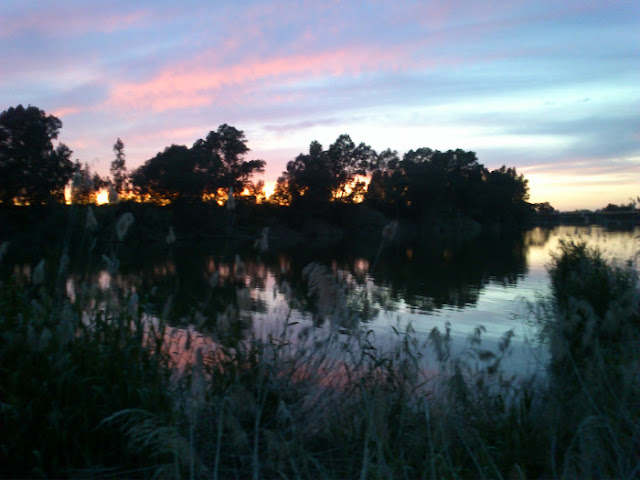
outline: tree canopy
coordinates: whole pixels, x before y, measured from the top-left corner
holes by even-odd
[[[388,151],[384,160],[379,162],[378,167],[373,173],[365,198],[366,203],[388,215],[409,217],[424,221],[430,219],[463,216],[482,222],[493,221],[519,222],[528,211],[528,184],[526,179],[513,168],[502,167],[491,172],[479,162],[475,152],[458,149],[443,152],[426,148],[408,151],[400,161],[394,152]]]
[[[265,164],[264,160],[244,160],[245,155],[251,150],[246,146],[247,141],[244,132],[226,124],[222,124],[217,131],[211,131],[204,140],[200,139],[194,143],[192,150],[199,156],[200,164],[205,166],[211,183],[207,187],[208,193],[214,194],[220,187],[228,192],[231,187],[237,192],[241,192],[247,185],[254,174],[263,172]]]
[[[53,141],[57,139],[62,123],[59,119],[33,106],[24,107],[19,105],[0,113],[0,202],[7,203],[17,202],[34,204],[47,202],[51,200],[64,201],[64,189],[74,173],[74,165],[70,158],[72,152],[63,142],[54,147]]]
[[[482,223],[491,222],[521,223],[528,213],[538,208],[528,203],[528,182],[515,168],[503,166],[491,171],[479,162],[475,152],[458,149],[443,152],[424,147],[408,151],[401,158],[391,149],[378,153],[365,143],[356,144],[348,134],[342,134],[326,149],[317,141],[311,142],[308,150],[287,163],[286,169],[278,179],[272,200],[277,203],[318,212],[324,211],[329,203],[352,203],[360,201],[390,217],[405,218],[422,223],[455,217],[472,219]],[[244,132],[225,123],[191,146],[171,145],[128,174],[125,164],[124,144],[119,137],[113,146],[114,158],[110,166],[113,191],[120,193],[130,185],[140,199],[161,203],[179,200],[200,201],[207,198],[222,201],[247,191],[246,202],[254,202],[263,197],[263,182],[252,183],[253,174],[264,172],[264,160],[245,160],[249,150]],[[19,106],[0,113],[0,203],[42,203],[50,200],[63,201],[65,188],[75,171],[72,195],[74,203],[94,202],[95,192],[108,183],[77,160],[75,165],[70,161],[71,150],[61,143],[54,147],[62,122],[34,106]],[[549,211],[541,206],[538,211]],[[610,204],[606,210],[615,210]]]
[[[230,191],[240,192],[250,184],[251,177],[256,173],[263,172],[265,162],[261,160],[244,161],[244,156],[250,151],[246,144],[246,139],[243,132],[225,124],[219,127],[217,131],[211,131],[206,138],[197,140],[190,149],[185,146],[171,145],[131,173],[131,182],[137,194],[144,198],[156,201],[166,200],[173,201],[180,199],[199,202],[205,195],[217,197],[221,189],[228,195]]]
[[[284,203],[312,205],[324,204],[333,201],[352,201],[355,196],[363,193],[366,186],[365,180],[358,180],[358,176],[365,176],[376,164],[378,154],[370,147],[362,142],[357,147],[348,134],[342,134],[326,151],[318,141],[311,142],[308,154],[300,154],[292,161],[288,162],[286,170],[278,180],[276,188],[277,201]]]

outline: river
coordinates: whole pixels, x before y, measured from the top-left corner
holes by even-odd
[[[123,258],[117,271],[109,272],[99,256],[90,262],[73,263],[66,284],[66,292],[72,300],[88,292],[103,299],[129,297],[150,316],[166,315],[177,328],[191,326],[218,341],[231,342],[253,333],[261,336],[282,329],[283,322],[296,323],[297,332],[337,331],[344,335],[362,328],[371,331],[377,344],[388,346],[397,338],[392,329],[404,330],[410,325],[417,340],[425,340],[435,327],[442,331],[449,323],[454,344],[462,348],[475,329],[482,327],[483,346],[494,349],[504,332],[513,331],[510,368],[519,371],[536,370],[544,353],[536,347],[535,306],[549,294],[548,267],[560,241],[583,241],[601,250],[606,259],[621,263],[632,261],[640,248],[640,228],[619,230],[596,226],[535,227],[524,232],[445,241],[437,238],[411,246],[381,243],[381,239],[374,239],[366,245],[345,243],[326,249],[299,248],[285,251],[243,251],[220,245],[180,242],[147,251],[114,251]],[[17,264],[12,271],[18,276],[29,277],[34,264]]]

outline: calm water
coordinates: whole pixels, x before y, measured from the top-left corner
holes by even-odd
[[[279,252],[236,251],[229,246],[182,244],[141,252],[119,251],[122,262],[117,274],[108,273],[100,258],[74,265],[65,287],[72,300],[88,287],[107,296],[115,291],[133,294],[151,316],[167,310],[180,328],[197,322],[199,329],[217,338],[222,324],[237,338],[244,336],[252,329],[260,334],[280,327],[285,319],[313,329],[336,328],[347,335],[351,329],[362,326],[373,331],[378,343],[392,342],[391,327],[410,323],[419,338],[425,338],[434,327],[442,328],[449,321],[454,339],[461,345],[477,326],[485,327],[483,345],[492,347],[506,330],[514,330],[512,363],[518,370],[527,369],[536,358],[527,345],[536,334],[527,319],[531,317],[531,304],[549,292],[547,268],[560,240],[582,240],[601,249],[607,259],[622,262],[629,261],[640,249],[639,230],[612,230],[597,226],[587,227],[561,227],[535,228],[521,234],[484,237],[445,244],[436,240],[411,247],[381,246],[377,239],[368,245],[347,244],[324,250],[301,249]],[[23,264],[14,267],[14,273],[28,277],[32,266]],[[240,310],[237,316],[230,315],[229,304]],[[228,318],[235,318],[230,328]]]
[[[560,226],[551,228],[534,228],[516,237],[479,239],[454,245],[430,245],[395,251],[389,246],[372,272],[372,256],[355,256],[332,262],[331,268],[347,280],[352,296],[364,295],[372,306],[366,326],[374,331],[380,342],[396,337],[390,334],[392,326],[405,326],[410,322],[418,337],[425,339],[435,326],[442,330],[449,321],[454,339],[462,346],[477,326],[484,326],[483,345],[492,348],[506,331],[513,330],[515,334],[512,344],[511,367],[519,371],[536,369],[544,353],[535,347],[536,328],[532,323],[534,304],[549,293],[549,279],[547,269],[561,240],[584,241],[602,251],[606,259],[623,264],[633,259],[640,250],[639,229],[613,230],[598,226]],[[265,304],[268,310],[255,315],[254,328],[273,327],[273,319],[281,318],[291,312],[286,296],[278,292],[278,275],[267,269],[262,288],[252,290],[252,296]],[[299,309],[293,311],[294,318],[313,322],[314,315]],[[363,302],[355,301],[351,304],[361,308]],[[331,316],[324,323],[331,323]]]

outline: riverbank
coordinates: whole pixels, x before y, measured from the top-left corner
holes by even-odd
[[[0,206],[0,219],[2,240],[12,240],[24,248],[46,246],[54,247],[68,241],[74,248],[87,234],[87,220],[90,211],[95,221],[95,234],[99,243],[113,242],[114,223],[125,213],[130,213],[135,220],[136,228],[125,242],[132,246],[162,244],[171,228],[178,241],[232,240],[235,246],[251,245],[267,227],[271,245],[284,249],[305,244],[315,249],[338,244],[345,239],[353,241],[381,240],[384,227],[394,220],[362,204],[330,204],[324,209],[311,214],[294,209],[270,204],[240,204],[232,211],[216,204],[189,203],[161,206],[131,202],[122,202],[114,205],[84,205]],[[487,234],[519,231],[518,225],[493,223],[484,225],[467,218],[457,216],[449,218],[435,218],[418,221],[410,219],[397,219],[393,237],[386,241],[402,245],[436,239],[444,241]]]

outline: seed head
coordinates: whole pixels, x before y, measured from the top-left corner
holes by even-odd
[[[255,240],[254,244],[254,248],[262,253],[266,252],[268,249],[268,239],[269,227],[264,227],[259,237]]]
[[[244,262],[241,259],[238,254],[236,254],[235,259],[234,270],[234,274],[236,278],[241,278],[245,276],[246,270]]]
[[[233,191],[233,187],[230,187],[229,190],[228,199],[226,205],[227,210],[231,211],[235,210],[235,201]]]
[[[126,235],[129,228],[134,222],[134,217],[129,211],[121,216],[118,220],[116,224],[116,231],[119,241],[122,241]]]
[[[92,232],[96,231],[98,227],[98,223],[93,211],[93,209],[89,206],[87,211],[86,224],[86,228],[87,230]]]
[[[0,263],[1,263],[3,258],[6,254],[8,250],[10,243],[9,241],[6,241],[1,244],[0,245]]]
[[[171,227],[170,225],[169,232],[165,238],[165,240],[168,245],[173,245],[171,244],[175,243],[176,239],[172,225]]]
[[[44,280],[45,268],[45,261],[46,260],[42,259],[35,268],[32,275],[32,285],[36,286],[42,284]]]
[[[49,328],[45,327],[41,333],[38,342],[38,349],[39,351],[43,351],[48,347],[50,342],[52,338],[52,334]]]
[[[67,270],[70,263],[70,259],[68,254],[64,253],[61,257],[59,265],[58,275],[64,275],[64,274]]]
[[[383,240],[388,241],[392,241],[395,236],[398,226],[398,222],[399,221],[395,220],[385,226],[382,232],[382,234]]]
[[[103,253],[102,258],[106,265],[107,269],[110,274],[113,274],[117,273],[119,266],[119,261],[115,254],[112,254],[111,257],[108,256],[104,254]]]
[[[108,194],[108,203],[111,204],[118,203],[119,199],[119,195],[114,186],[111,182],[109,185]]]

